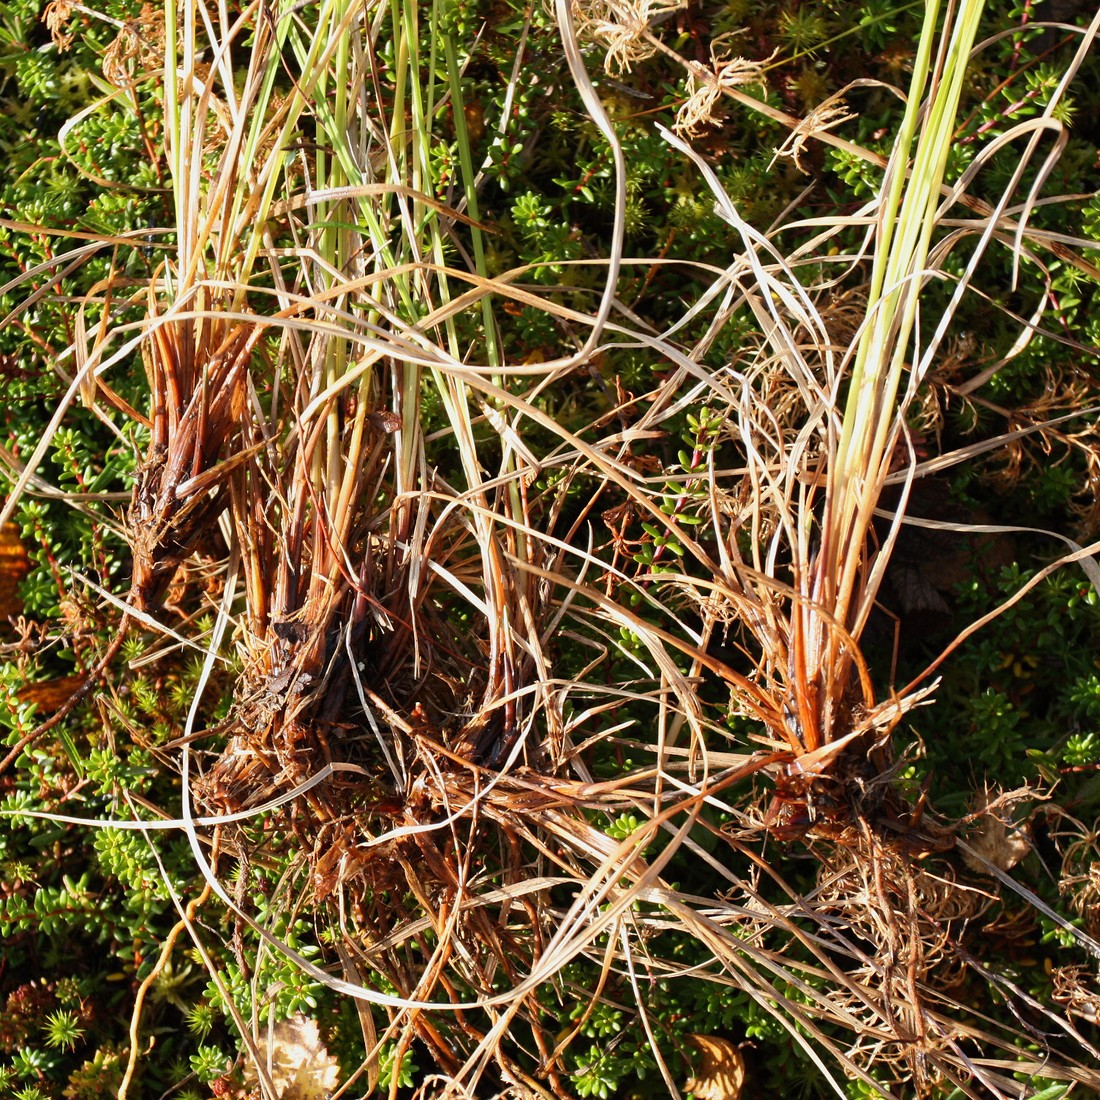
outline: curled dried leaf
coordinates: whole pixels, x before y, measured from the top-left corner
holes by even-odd
[[[266,1060],[266,1068],[281,1100],[322,1100],[338,1085],[339,1069],[337,1061],[327,1050],[320,1037],[317,1022],[300,1015],[276,1023],[274,1029],[259,1035],[258,1050]],[[249,1065],[246,1074],[246,1083],[250,1088],[258,1082],[258,1076],[255,1065]]]
[[[710,1035],[690,1034],[687,1039],[702,1055],[702,1061],[694,1076],[684,1084],[685,1091],[693,1092],[697,1100],[738,1100],[742,1095],[745,1079],[745,1063],[740,1048],[730,1040]]]
[[[962,849],[964,861],[973,869],[981,873],[987,873],[986,863],[1003,871],[1009,870],[1023,859],[1031,849],[1030,826],[1027,820],[1015,821],[1011,811],[1014,805],[1036,797],[1036,792],[1026,787],[996,796],[988,790],[983,797],[983,805],[970,817],[974,824],[967,838],[968,848]]]
[[[20,615],[24,609],[18,588],[30,571],[30,560],[27,550],[19,536],[19,530],[16,524],[10,523],[0,528],[0,623],[5,623],[10,618]]]

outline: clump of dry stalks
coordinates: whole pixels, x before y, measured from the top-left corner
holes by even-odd
[[[205,643],[210,668],[232,648],[241,670],[228,722],[214,731],[189,727],[180,745],[185,824],[208,885],[245,925],[312,975],[362,1002],[366,1084],[375,1087],[381,1043],[423,1044],[447,1079],[438,1095],[483,1094],[493,1081],[524,1096],[568,1096],[560,1055],[572,1036],[547,1033],[542,1002],[566,963],[585,956],[600,979],[634,987],[682,972],[661,944],[688,936],[699,945],[690,972],[744,992],[777,1016],[843,1096],[837,1070],[892,1095],[952,1084],[968,1096],[1017,1096],[1016,1072],[1096,1086],[1097,1051],[1073,1023],[983,970],[967,931],[991,901],[990,879],[969,875],[951,827],[899,792],[893,738],[904,715],[928,697],[928,679],[882,694],[859,647],[913,481],[924,472],[904,417],[931,358],[875,397],[857,468],[846,464],[852,426],[841,400],[883,298],[852,320],[853,296],[799,284],[796,262],[827,252],[831,229],[793,256],[740,218],[701,160],[698,166],[731,226],[730,254],[692,310],[714,321],[697,347],[611,321],[625,185],[615,134],[587,78],[566,2],[557,5],[567,58],[586,104],[616,153],[619,226],[605,293],[574,356],[512,366],[461,343],[478,324],[489,347],[500,300],[564,313],[509,274],[496,279],[442,265],[445,235],[480,232],[473,204],[461,216],[428,193],[423,149],[433,122],[415,96],[417,42],[373,7],[324,2],[307,28],[292,5],[246,6],[235,22],[188,0],[166,26],[166,110],[179,244],[153,275],[142,332],[118,351],[104,328],[84,355],[84,379],[102,374],[137,342],[150,380],[149,444],[128,515],[135,562],[129,606],[147,625],[160,614],[171,581],[197,547],[224,557],[218,630]],[[262,857],[239,819],[268,812],[299,849],[282,885],[287,906],[308,906],[330,925],[334,945],[323,967],[304,960],[257,920],[226,879]],[[542,403],[601,347],[645,345],[662,367],[652,389],[575,432],[557,424]],[[657,8],[640,9],[617,31],[612,4],[585,15],[613,70],[628,68]],[[647,477],[644,450],[688,409],[701,425],[691,462]],[[762,339],[733,363],[707,360],[714,333],[738,309],[754,314]],[[1016,1002],[1016,1023],[982,1018],[955,999],[975,974]],[[820,860],[820,883],[808,894],[784,882],[780,853],[784,842],[800,841]],[[723,887],[706,898],[675,890],[666,871],[680,852],[704,862]],[[620,744],[644,762],[613,779],[594,777],[590,762]],[[878,294],[917,293],[934,258],[888,274]],[[873,512],[891,481],[904,488],[884,543],[875,544]],[[402,37],[404,69],[382,76],[377,54],[381,33]],[[665,556],[635,565],[641,521],[658,529]],[[643,822],[630,837],[612,840],[597,822],[629,812]],[[1007,229],[1003,206],[967,230],[984,242]],[[636,668],[630,683],[604,682],[609,650]],[[744,659],[721,660],[711,644],[724,634]],[[255,1049],[263,1024],[242,1019],[242,1042]],[[729,90],[717,60],[710,105]],[[887,186],[906,179],[905,156],[892,162]],[[586,500],[564,506],[568,486],[590,486]],[[446,424],[425,424],[429,391]],[[638,1013],[656,1048],[656,1028],[639,996]],[[584,667],[558,672],[587,649]]]

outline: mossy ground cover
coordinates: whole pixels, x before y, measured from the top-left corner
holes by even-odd
[[[0,250],[0,460],[15,509],[4,533],[0,899],[0,1092],[22,1098],[378,1095],[655,1096],[1064,1096],[1095,1092],[1100,772],[1100,592],[1078,560],[1047,569],[1097,538],[1098,61],[1084,34],[1093,12],[1048,0],[986,13],[962,86],[943,178],[967,183],[937,222],[906,366],[915,380],[881,461],[884,484],[851,559],[867,611],[841,612],[808,582],[828,532],[825,482],[876,262],[870,234],[912,76],[925,6],[895,2],[576,6],[571,13],[509,3],[259,6],[83,5],[13,0],[0,16],[0,145],[5,155]],[[1010,180],[1015,190],[979,263],[969,270]],[[833,654],[839,685],[810,669],[815,645]]]

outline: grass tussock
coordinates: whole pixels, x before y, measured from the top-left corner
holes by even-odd
[[[184,830],[210,894],[261,947],[240,969],[258,974],[271,953],[358,1003],[365,1056],[354,1088],[370,1090],[415,1047],[443,1076],[423,1080],[420,1095],[570,1096],[565,1055],[602,999],[630,990],[670,1095],[684,1084],[665,1055],[645,991],[672,979],[703,981],[748,999],[788,1034],[839,1096],[846,1078],[882,1095],[1017,1096],[1019,1075],[1096,1089],[1099,1051],[1078,1013],[1090,996],[1067,969],[1061,1003],[1048,1006],[984,963],[972,933],[1012,890],[1011,864],[963,827],[996,818],[994,797],[966,823],[942,818],[907,778],[902,722],[934,698],[936,670],[958,642],[909,683],[898,685],[866,642],[916,481],[975,452],[930,455],[915,425],[942,379],[953,319],[987,251],[1042,252],[1026,226],[1036,194],[1017,195],[1025,164],[1056,156],[1061,125],[1052,110],[999,136],[959,179],[946,171],[982,5],[929,6],[905,114],[877,196],[853,214],[763,228],[748,224],[702,155],[666,130],[729,227],[709,264],[692,264],[685,313],[662,332],[640,322],[615,296],[622,269],[660,264],[624,255],[628,167],[588,71],[578,32],[599,44],[616,74],[658,50],[648,21],[673,7],[556,6],[566,64],[610,156],[614,254],[577,264],[595,278],[583,295],[549,293],[532,269],[490,269],[457,43],[437,6],[280,3],[219,10],[192,1],[164,9],[164,145],[174,218],[145,286],[103,285],[97,295],[143,308],[142,320],[99,324],[81,354],[88,399],[110,402],[110,370],[136,349],[148,375],[148,409],[134,413],[145,443],[125,524],[134,559],[125,620],[186,634],[193,619],[180,600],[200,590],[214,629],[190,640],[206,654],[185,728],[167,755],[183,776],[183,809],[153,827]],[[609,394],[589,417],[565,416],[556,395],[587,384],[601,355],[628,348],[648,359],[648,390]],[[687,134],[702,133],[717,102],[764,78],[762,65],[719,55],[712,76],[693,62]],[[569,355],[509,359],[507,326],[525,308],[568,333]],[[596,978],[582,1012],[563,1033],[548,1010],[577,962]],[[976,214],[967,187],[996,154],[1020,158],[998,202]],[[235,1017],[262,1096],[279,1095],[260,1058],[266,1027],[256,1012]],[[246,899],[250,866],[285,868],[263,910]],[[710,347],[739,317],[748,323],[735,353],[716,361]],[[800,149],[851,117],[832,107],[802,133]],[[1055,431],[1059,408],[1038,409],[1018,432]],[[200,949],[209,933],[179,895],[182,925]],[[445,186],[432,162],[441,129],[453,140]],[[306,915],[322,943],[309,951],[288,916]],[[205,690],[229,698],[218,722],[204,722]],[[1088,865],[1078,838],[1065,855],[1084,882]],[[1067,552],[1100,582],[1088,546]],[[1089,951],[1096,932],[1057,921]],[[681,888],[689,864],[707,889]]]

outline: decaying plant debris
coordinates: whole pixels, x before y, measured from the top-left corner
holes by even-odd
[[[128,602],[138,621],[175,627],[172,586],[184,588],[201,549],[217,626],[197,644],[234,671],[229,713],[210,729],[191,721],[173,747],[184,779],[184,827],[208,886],[232,912],[239,946],[246,930],[363,1006],[364,1084],[377,1085],[382,1043],[425,1048],[446,1080],[438,1095],[511,1087],[520,1096],[570,1095],[561,1055],[580,1030],[552,1032],[541,997],[559,988],[566,964],[584,958],[598,977],[597,1001],[612,978],[633,988],[687,973],[747,995],[781,1022],[842,1096],[844,1075],[886,1095],[1019,1096],[1015,1074],[1098,1089],[1094,993],[1081,972],[1065,969],[1059,1005],[1043,1005],[982,960],[981,923],[1011,890],[1008,872],[1028,847],[1023,828],[1004,859],[973,822],[1011,833],[989,802],[966,823],[946,821],[903,777],[902,720],[934,698],[936,665],[911,684],[884,687],[863,647],[915,482],[943,468],[910,418],[933,415],[936,386],[961,392],[955,358],[937,379],[936,352],[983,248],[1027,230],[1011,184],[999,206],[958,232],[975,242],[974,260],[934,321],[919,315],[930,274],[951,250],[942,225],[970,181],[945,180],[937,157],[950,140],[981,5],[966,5],[938,39],[934,4],[900,141],[877,201],[784,256],[782,231],[747,225],[702,157],[671,134],[730,226],[691,311],[714,320],[697,346],[637,324],[614,299],[623,236],[591,315],[540,292],[525,270],[490,276],[469,155],[452,194],[426,193],[437,88],[410,9],[398,26],[376,4],[248,5],[232,17],[191,1],[165,12],[165,101],[176,238],[150,276],[138,345],[149,379],[148,444],[126,520],[134,557]],[[588,77],[573,19],[603,46],[615,73],[650,53],[647,7],[616,35],[616,7],[556,9],[569,68],[614,157],[617,220],[627,191],[614,130]],[[649,393],[618,395],[573,431],[546,412],[545,393],[587,374],[602,347],[642,347],[655,364]],[[229,882],[263,860],[286,860],[278,902],[324,927],[324,951],[307,960]],[[509,363],[498,330],[520,307],[541,310],[576,332],[574,355]],[[693,134],[736,81],[722,53],[711,77],[693,65],[686,78],[712,95],[680,129]],[[714,332],[740,311],[752,317],[758,337],[721,365],[707,358]],[[688,852],[720,884],[704,897],[675,886],[674,861]],[[852,224],[867,226],[866,255],[829,258],[832,239]],[[103,326],[84,357],[97,372],[128,338]],[[1060,127],[1051,115],[997,141],[1038,156],[1029,136]],[[237,1017],[252,1066],[262,1066],[263,1024]],[[814,860],[813,888],[792,885],[783,852]],[[676,461],[653,462],[687,412],[688,437]],[[1094,838],[1069,843],[1065,860],[1093,888],[1084,849]],[[797,274],[811,251],[831,276],[809,286]],[[451,120],[463,118],[457,66],[450,68]],[[631,664],[630,681],[609,681],[609,652]],[[615,838],[599,822],[627,816],[637,824]],[[1075,543],[1068,556],[1099,572]],[[638,996],[640,1027],[656,1027]],[[1061,921],[1088,951],[1098,944]],[[255,1088],[279,1094],[258,1070]]]

